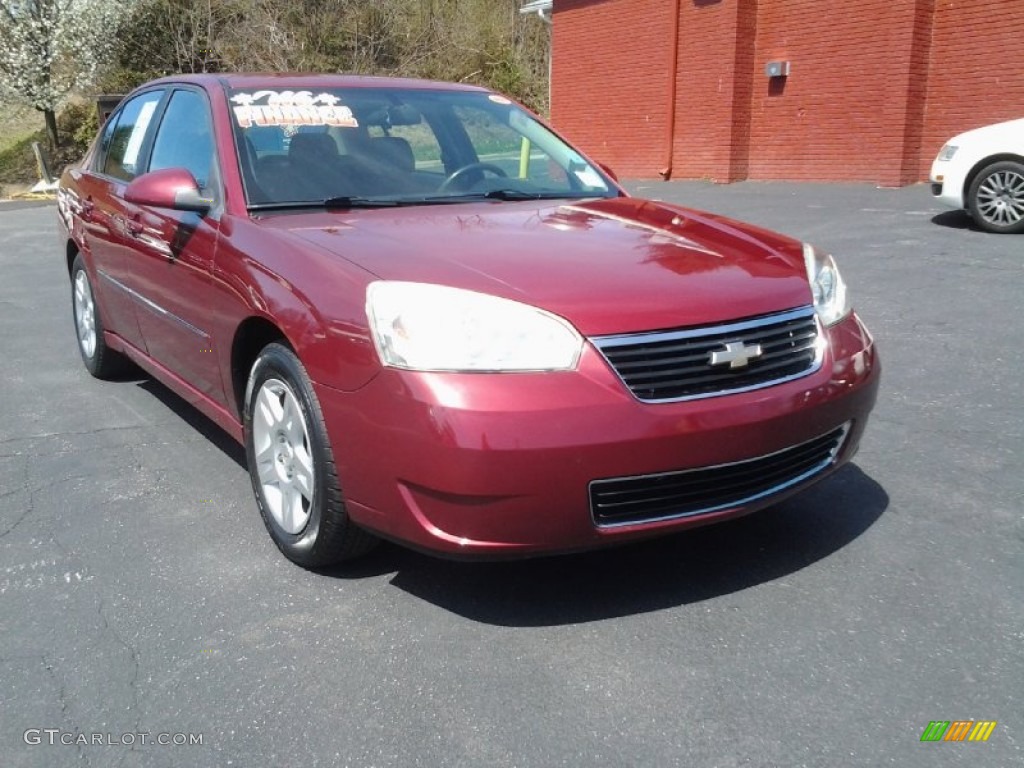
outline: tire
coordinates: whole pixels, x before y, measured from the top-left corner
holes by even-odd
[[[379,542],[376,538],[353,523],[347,514],[322,413],[308,376],[297,356],[283,344],[271,343],[262,350],[252,367],[246,388],[244,416],[245,446],[250,475],[259,510],[270,536],[284,555],[294,563],[307,568],[318,568],[355,558],[369,551]]]
[[[109,347],[104,340],[104,327],[100,308],[96,300],[82,256],[78,253],[74,260],[71,271],[72,305],[74,323],[79,349],[84,365],[92,376],[102,379],[109,379],[124,371],[128,362],[123,356]]]
[[[1002,234],[1019,233],[1024,232],[1024,164],[1013,161],[1000,161],[991,164],[980,171],[971,184],[968,191],[968,208],[976,224],[985,231]]]

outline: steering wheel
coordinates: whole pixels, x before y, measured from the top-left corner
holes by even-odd
[[[507,174],[503,169],[496,165],[488,163],[478,162],[474,162],[465,165],[452,172],[442,183],[438,188],[438,192],[445,192],[452,188],[458,180],[462,179],[470,172],[474,170],[484,172],[488,171],[502,178],[507,178]]]

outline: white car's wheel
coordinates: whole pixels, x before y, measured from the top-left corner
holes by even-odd
[[[978,226],[987,231],[995,233],[1024,233],[1024,164],[1011,161],[1000,161],[983,168],[971,184],[968,193],[968,208]]]
[[[359,556],[373,547],[378,540],[354,524],[347,514],[321,409],[305,369],[294,353],[284,345],[273,343],[264,348],[252,367],[246,391],[244,421],[246,450],[250,475],[260,511],[269,533],[281,551],[294,562],[305,567],[321,567]]]

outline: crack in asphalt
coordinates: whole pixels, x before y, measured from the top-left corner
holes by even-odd
[[[42,659],[44,668],[58,687],[58,698],[61,708],[61,719],[70,732],[81,733],[86,731],[77,720],[71,716],[67,690],[62,680],[58,680],[55,666],[44,651],[41,655],[22,658]],[[113,630],[102,611],[103,605],[101,596],[97,610],[101,623],[100,633],[106,631],[113,635],[129,652],[135,663],[135,667],[130,687],[134,687],[138,674],[137,654],[131,645],[126,643],[117,632]],[[48,540],[61,554],[65,560],[73,563],[81,560],[58,537],[55,530],[51,530]],[[87,476],[73,476],[39,486],[32,491],[32,495],[46,489],[54,487],[73,479],[82,479]],[[76,747],[81,765],[89,766],[93,764],[82,744],[76,742]],[[137,703],[138,699],[137,695],[133,695],[133,701]],[[26,484],[28,479],[26,470]]]
[[[3,499],[13,495],[15,495],[23,491],[23,488],[18,488],[0,493],[0,499]],[[1,458],[5,457],[0,457]]]
[[[0,539],[2,539],[15,530],[34,510],[34,504],[32,495],[30,492],[29,499],[29,503],[24,513],[19,517],[8,527],[2,531],[0,531]]]
[[[28,467],[28,459],[26,457],[22,464],[21,470],[22,480],[22,487],[18,490],[27,492],[28,496],[28,501],[26,509],[15,521],[0,532],[0,539],[4,538],[18,527],[34,510],[34,495],[30,481]]]
[[[193,439],[187,438],[163,441],[138,442],[116,446],[105,447],[104,450],[117,450],[121,448],[160,448],[199,445],[213,446],[212,442],[204,436],[199,436]],[[95,446],[85,448],[72,448],[60,449],[49,452],[36,451],[28,452],[17,452],[10,454],[0,454],[0,459],[7,458],[13,458],[29,456],[35,459],[60,457],[95,452]],[[0,494],[1,499],[6,494]]]
[[[5,445],[14,442],[28,441],[38,439],[47,439],[55,437],[69,437],[91,435],[106,432],[134,430],[152,428],[153,424],[146,424],[144,425],[135,425],[112,427],[100,427],[93,429],[78,431],[57,432],[45,433],[8,438],[0,440],[0,445]]]
[[[129,653],[133,667],[129,687],[132,693],[132,702],[129,710],[135,714],[133,732],[138,734],[141,722],[140,701],[138,686],[138,680],[140,667],[138,650],[135,646],[127,642],[121,634],[115,630],[104,612],[105,601],[101,596],[97,611],[103,625],[103,629],[111,634]],[[134,742],[127,751],[123,752],[116,765],[121,766],[129,754],[135,751]]]
[[[70,481],[83,479],[87,479],[89,475],[74,475],[62,478],[33,487],[28,475],[29,463],[27,459],[23,468],[24,479],[22,488],[28,495],[28,501],[26,510],[11,524],[7,528],[0,532],[0,539],[2,539],[19,527],[35,509],[35,503],[36,495],[43,491],[62,485]]]
[[[68,704],[66,696],[66,689],[62,680],[58,680],[54,666],[48,661],[45,653],[40,656],[42,660],[44,668],[58,689],[58,699],[61,709],[61,720],[68,728],[69,732],[82,732],[81,727],[70,717]],[[76,747],[79,759],[86,765],[91,764],[81,744],[76,741]]]
[[[64,477],[33,486],[30,475],[31,462],[43,457],[50,458],[63,454],[86,453],[94,450],[90,449],[59,451],[52,454],[34,453],[21,453],[13,455],[23,459],[21,470],[22,481],[20,486],[12,490],[0,494],[0,500],[20,493],[26,493],[28,498],[25,510],[12,522],[0,531],[0,541],[12,533],[35,511],[37,494],[74,480],[88,479],[91,475],[75,475]],[[130,453],[141,447],[158,447],[182,444],[178,442],[173,443],[169,442],[139,443],[123,446]],[[141,469],[144,463],[136,456],[133,460],[133,468]],[[153,491],[144,491],[134,498],[143,498],[150,495]],[[65,433],[69,434],[90,434],[88,433]],[[108,431],[100,429],[94,432]],[[204,442],[198,438],[195,442]],[[52,537],[56,542],[56,535]]]

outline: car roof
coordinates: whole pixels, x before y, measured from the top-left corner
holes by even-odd
[[[467,84],[408,78],[353,75],[344,74],[256,73],[204,73],[175,75],[156,80],[149,84],[180,83],[193,83],[212,90],[221,88],[238,89],[290,89],[369,88],[420,89],[488,92],[485,88]]]

